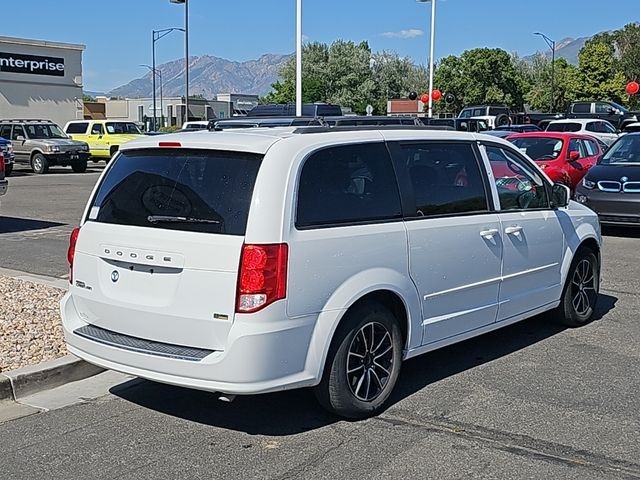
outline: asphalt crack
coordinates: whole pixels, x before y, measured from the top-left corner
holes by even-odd
[[[424,431],[443,433],[453,436],[460,436],[512,454],[568,466],[593,470],[608,474],[615,473],[629,479],[640,479],[640,464],[610,457],[585,450],[577,449],[566,445],[538,439],[525,435],[516,434],[465,423],[452,421],[443,417],[427,417],[421,422],[407,420],[397,417],[386,415],[373,419],[378,421],[396,426],[403,426]]]

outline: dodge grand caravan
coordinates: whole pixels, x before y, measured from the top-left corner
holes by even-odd
[[[99,179],[85,210],[81,226],[73,231],[69,245],[70,289],[60,304],[68,350],[93,364],[153,380],[233,396],[312,386],[322,406],[340,415],[357,419],[380,412],[393,390],[403,360],[502,327],[546,311],[569,326],[580,326],[590,320],[598,296],[601,234],[596,213],[568,198],[568,187],[552,184],[536,164],[506,141],[480,134],[401,127],[349,128],[284,128],[185,133],[140,139],[124,144]]]

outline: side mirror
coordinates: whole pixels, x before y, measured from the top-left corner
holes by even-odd
[[[565,185],[555,183],[552,188],[551,199],[552,207],[556,208],[560,208],[568,206],[571,193],[570,189]]]
[[[569,154],[569,158],[571,161],[575,161],[579,159],[580,157],[580,153],[577,151],[571,151]]]
[[[25,137],[22,135],[18,135],[16,138],[17,141],[25,141]]]

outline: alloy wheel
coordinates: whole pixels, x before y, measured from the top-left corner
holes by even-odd
[[[383,391],[388,382],[394,367],[393,362],[393,346],[391,334],[385,326],[377,322],[370,322],[360,328],[353,338],[347,354],[346,371],[348,383],[353,394],[359,400],[369,402],[375,400]]]
[[[580,261],[576,267],[572,280],[572,288],[571,301],[576,313],[580,316],[585,316],[593,306],[597,295],[595,273],[593,264],[586,258]]]

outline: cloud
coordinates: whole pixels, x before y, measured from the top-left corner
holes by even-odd
[[[397,32],[384,32],[382,35],[388,38],[398,38],[407,39],[419,37],[424,35],[424,31],[419,29],[409,29],[405,30],[401,30]]]

